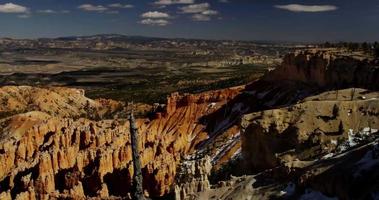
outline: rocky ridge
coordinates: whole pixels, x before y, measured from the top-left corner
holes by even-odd
[[[72,105],[80,105],[69,110],[52,103],[51,108],[57,108],[58,112],[54,112],[53,115],[44,112],[44,107],[37,107],[36,111],[32,111],[3,118],[0,123],[2,130],[0,148],[1,172],[0,176],[1,182],[0,186],[1,196],[10,199],[27,199],[32,198],[43,199],[67,197],[73,198],[96,197],[128,197],[132,176],[131,153],[128,128],[128,123],[123,120],[104,120],[96,121],[82,118],[74,119],[82,113],[70,111],[81,111],[82,98],[73,98]],[[152,196],[159,196],[169,193],[176,174],[176,169],[181,157],[191,152],[200,141],[207,136],[203,125],[198,122],[200,117],[218,108],[228,100],[233,98],[242,88],[238,87],[229,89],[194,95],[185,95],[181,96],[177,94],[170,96],[165,110],[155,115],[153,119],[141,119],[137,121],[141,140],[141,159],[143,170],[145,194]],[[66,89],[60,88],[41,89],[26,87],[3,88],[4,91],[10,91],[5,96],[15,97],[11,92],[21,90],[27,94],[41,90],[45,93],[60,94],[63,99],[72,97],[71,94],[84,94],[79,90],[70,89],[69,95],[64,96]],[[32,99],[35,104],[39,105],[40,99],[36,100]],[[15,107],[7,106],[4,110],[11,110]],[[93,113],[97,115],[99,111],[95,109]],[[33,91],[25,92],[26,88]],[[46,95],[46,99],[52,98]],[[6,102],[10,102],[9,97]],[[97,101],[93,101],[95,106]],[[68,112],[71,116],[67,117]]]
[[[344,152],[343,148],[357,148],[365,141],[373,140],[378,128],[378,95],[377,91],[378,67],[374,62],[352,60],[322,53],[305,52],[288,55],[282,65],[261,79],[246,86],[202,93],[194,95],[188,94],[183,95],[175,94],[170,95],[164,109],[157,110],[152,118],[138,120],[145,193],[151,197],[159,197],[174,191],[173,187],[179,164],[183,158],[189,155],[201,158],[208,157],[216,172],[228,165],[231,160],[242,160],[249,173],[265,170],[271,170],[262,174],[281,178],[277,182],[289,181],[288,175],[297,174],[296,187],[312,187],[330,195],[344,196],[342,191],[320,189],[314,180],[325,175],[322,171],[316,176],[312,176],[312,169],[318,169],[320,165],[313,160],[321,157],[332,159]],[[89,104],[81,98],[74,98],[73,106],[67,108],[59,104],[69,101],[70,96],[76,94],[83,98],[83,91],[72,89],[52,88],[42,90],[28,87],[2,88],[1,97],[6,96],[14,98],[13,91],[23,91],[17,102],[37,94],[34,98],[16,106],[3,99],[2,110],[6,111],[1,120],[0,161],[0,197],[7,199],[17,199],[82,198],[88,197],[105,198],[128,198],[132,173],[128,124],[124,119],[108,120],[96,120],[97,117],[79,118],[81,116],[103,116],[107,113],[114,113],[113,106],[107,106],[104,112],[99,101],[89,101],[92,108],[91,115],[83,109]],[[250,184],[263,175],[259,175],[220,185],[221,188],[232,188],[236,185]],[[192,185],[182,181],[180,191],[194,191]],[[49,97],[43,94],[50,92],[62,96],[49,103]],[[360,156],[371,150],[368,146],[353,158],[359,162]],[[250,198],[261,194],[256,186],[243,189],[256,191]],[[232,197],[237,198],[242,197],[234,192],[220,198]],[[205,177],[196,184],[205,186],[207,181]],[[271,191],[280,193],[281,184]],[[217,186],[212,186],[213,194],[218,193]],[[350,87],[359,87],[367,89],[342,89]],[[195,194],[193,198],[198,198],[203,194]],[[350,141],[360,144],[351,146]],[[119,105],[110,102],[104,105]],[[280,167],[272,172],[271,167]],[[345,74],[343,70],[355,72]],[[303,176],[309,170],[311,175]],[[49,107],[44,106],[46,99]]]
[[[281,66],[268,73],[261,79],[246,86],[246,89],[213,115],[231,117],[238,119],[224,126],[224,131],[236,124],[241,124],[240,139],[242,146],[237,162],[229,162],[227,167],[215,175],[219,177],[225,177],[224,172],[228,174],[254,174],[263,171],[254,176],[228,181],[224,184],[213,185],[211,190],[199,193],[195,199],[202,197],[210,199],[236,199],[245,198],[249,199],[262,198],[268,199],[272,198],[297,199],[307,195],[306,191],[313,191],[308,194],[327,198],[325,195],[347,199],[351,196],[363,198],[368,198],[379,190],[377,186],[368,186],[364,179],[372,180],[371,174],[376,178],[377,171],[373,170],[377,164],[377,158],[372,158],[368,171],[358,179],[348,175],[356,173],[358,163],[377,143],[379,124],[378,109],[379,105],[378,80],[378,61],[359,60],[323,52],[298,52],[286,56]],[[240,107],[239,115],[233,115],[234,107]],[[332,184],[341,184],[341,188],[335,188]],[[358,189],[365,187],[370,189],[365,191]],[[339,164],[332,163],[337,159]],[[366,148],[359,147],[366,144]],[[344,174],[338,172],[343,170]]]

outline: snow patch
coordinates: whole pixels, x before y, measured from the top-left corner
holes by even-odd
[[[357,143],[355,140],[356,139],[355,135],[353,131],[353,129],[349,129],[348,134],[348,143],[349,147],[352,147],[358,144]]]
[[[209,104],[208,107],[210,109],[215,108],[215,107],[217,103],[213,102]]]
[[[328,159],[333,157],[334,155],[334,153],[330,153],[325,155],[320,159]]]
[[[237,134],[230,138],[219,148],[218,148],[216,152],[212,158],[212,163],[215,163],[227,153],[240,139],[240,132],[237,133]]]
[[[374,129],[370,127],[366,127],[362,129],[362,130],[355,133],[353,129],[349,129],[348,132],[348,140],[337,147],[338,152],[342,152],[347,150],[350,148],[362,143],[362,141],[367,141],[368,138],[373,134],[378,132],[378,129]]]

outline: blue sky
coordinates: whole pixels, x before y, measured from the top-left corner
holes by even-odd
[[[89,35],[107,33],[115,33],[129,35],[135,35],[167,37],[218,39],[257,40],[293,41],[370,41],[379,40],[379,0],[249,0],[110,0],[0,0],[0,37],[28,38],[51,37],[78,35]]]

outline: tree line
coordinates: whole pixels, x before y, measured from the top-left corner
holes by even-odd
[[[351,51],[362,51],[368,54],[372,55],[377,58],[379,58],[379,43],[377,42],[371,43],[365,42],[361,43],[349,42],[342,42],[334,43],[326,42],[322,44],[321,47],[328,48],[345,48]]]

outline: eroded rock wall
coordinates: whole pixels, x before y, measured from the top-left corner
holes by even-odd
[[[346,56],[345,57],[334,55],[333,53],[323,52],[318,52],[304,51],[302,52],[292,53],[285,56],[282,63],[279,67],[272,71],[263,78],[263,80],[277,82],[290,80],[310,84],[314,84],[320,87],[337,88],[341,88],[358,87],[370,89],[378,89],[379,81],[379,65],[373,61],[361,60]]]
[[[54,115],[48,114],[38,107],[37,111],[32,111],[20,114],[11,115],[0,120],[2,130],[0,144],[0,194],[5,198],[47,199],[65,197],[75,198],[94,197],[107,197],[111,196],[128,197],[133,173],[128,123],[124,120],[105,120],[95,121],[82,118],[78,119],[67,117],[68,113],[72,115],[77,114],[71,110],[67,111],[64,107],[53,107],[60,111]],[[221,107],[228,99],[232,99],[242,88],[235,88],[194,95],[174,95],[174,99],[169,100],[167,107],[173,109],[162,113],[153,119],[139,119],[136,124],[139,128],[142,169],[144,180],[145,193],[151,196],[162,196],[173,190],[172,185],[174,181],[178,164],[182,157],[195,150],[196,145],[208,137],[204,124],[198,122],[201,117]],[[69,98],[71,94],[65,97],[61,91],[60,96]],[[10,110],[15,107],[7,106]],[[17,91],[22,89],[12,88]]]
[[[349,133],[352,132],[356,133],[365,129],[372,130],[379,130],[379,93],[372,93],[370,99],[362,100],[356,99],[352,101],[321,100],[323,95],[311,97],[318,100],[310,101],[283,108],[248,114],[243,117],[242,124],[242,152],[248,165],[252,168],[258,170],[262,170],[277,167],[280,163],[281,159],[302,160],[309,160],[318,156],[332,152],[341,142],[349,139]],[[358,90],[357,97],[366,95],[364,90]],[[340,90],[340,95],[345,93],[348,97],[350,90]],[[288,153],[289,158],[281,158],[280,154]]]

